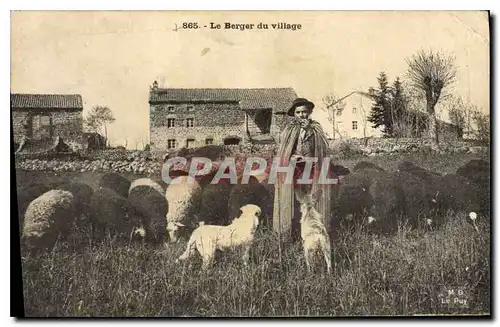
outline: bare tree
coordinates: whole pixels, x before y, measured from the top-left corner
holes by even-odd
[[[426,110],[428,117],[428,130],[429,136],[437,146],[439,142],[438,137],[437,122],[435,110],[436,105],[442,96],[444,90],[452,85],[455,81],[457,70],[455,63],[455,58],[451,56],[446,56],[438,52],[421,50],[406,61],[409,66],[407,74],[413,85],[425,95],[426,105]]]
[[[336,124],[336,118],[335,120],[336,115],[341,114],[344,109],[345,109],[346,103],[342,101],[332,93],[331,93],[322,98],[324,106],[322,110],[328,112],[328,120],[332,125],[332,136],[335,140],[335,135],[337,131]]]

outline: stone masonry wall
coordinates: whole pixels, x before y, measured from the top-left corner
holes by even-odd
[[[24,126],[25,123],[29,114],[35,115],[39,113],[49,114],[52,119],[52,132],[53,138],[58,136],[62,138],[65,142],[75,144],[77,148],[80,148],[83,143],[83,120],[82,111],[66,110],[42,111],[24,111],[17,110],[12,111],[12,115],[14,142],[19,143],[22,139],[26,132]]]
[[[27,116],[27,112],[25,112],[11,111],[12,117],[13,130],[13,134],[14,142],[18,144],[20,143],[25,133],[24,130],[23,123],[24,125],[25,117]]]
[[[239,109],[239,105],[235,103],[185,103],[181,104],[162,104],[150,106],[150,141],[152,151],[167,150],[167,139],[176,139],[178,148],[186,146],[186,139],[195,139],[195,146],[204,146],[206,138],[214,138],[214,144],[223,144],[224,138],[230,136],[237,136],[244,140],[244,112]],[[168,118],[175,118],[175,127],[168,127],[167,122]],[[194,119],[194,127],[186,127],[188,117]],[[175,111],[169,112],[168,106],[173,106]],[[188,109],[190,105],[192,109]]]

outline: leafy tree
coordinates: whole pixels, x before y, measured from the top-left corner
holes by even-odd
[[[93,131],[99,133],[104,127],[104,136],[107,143],[107,128],[108,124],[113,123],[115,119],[112,112],[107,106],[101,106],[97,105],[99,106],[94,106],[85,119],[85,123],[88,128]]]
[[[472,108],[461,99],[463,98],[456,97],[452,97],[446,106],[448,110],[448,114],[451,124],[454,125],[457,137],[462,139],[464,132],[464,130],[470,128],[471,110]]]
[[[476,109],[472,110],[472,120],[476,126],[475,133],[476,131],[476,138],[485,144],[490,144],[491,134],[490,119],[489,115]]]
[[[437,146],[439,142],[438,138],[437,121],[435,107],[442,96],[442,91],[454,84],[457,71],[455,64],[455,58],[451,56],[446,56],[438,52],[420,50],[419,52],[406,60],[409,67],[407,73],[409,78],[415,87],[425,94],[426,104],[426,110],[428,117],[428,130],[429,136]]]

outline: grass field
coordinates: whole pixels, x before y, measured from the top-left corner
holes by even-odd
[[[58,243],[53,250],[36,256],[22,255],[23,292],[26,316],[232,316],[341,316],[364,315],[399,315],[457,313],[490,314],[490,224],[485,218],[479,221],[480,234],[468,223],[464,213],[449,213],[446,224],[440,229],[426,232],[409,230],[403,227],[394,236],[380,236],[361,231],[343,230],[333,241],[333,256],[334,268],[330,277],[319,273],[307,274],[300,244],[292,244],[284,247],[281,261],[278,252],[278,244],[273,233],[260,232],[252,251],[250,267],[244,268],[236,256],[221,257],[212,270],[207,272],[200,271],[201,260],[193,260],[188,264],[174,264],[175,259],[184,251],[185,243],[170,245],[166,248],[152,248],[137,243],[122,247],[109,241],[94,245],[87,230],[81,230],[72,242],[83,241],[84,245],[77,248],[71,244]],[[424,167],[443,173],[453,172],[459,166],[473,157],[455,156],[432,156],[407,158]],[[39,172],[19,172],[17,174],[19,186],[35,179],[43,183],[57,179],[75,179],[85,181],[94,186],[100,173],[61,173],[57,176]],[[466,308],[447,304],[440,294],[444,291],[459,288],[465,291]],[[402,157],[372,157],[370,160],[392,171]],[[356,161],[343,160],[339,163],[351,168]]]

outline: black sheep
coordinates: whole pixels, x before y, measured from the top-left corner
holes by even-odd
[[[203,187],[201,202],[198,218],[199,221],[204,221],[205,224],[210,225],[229,225],[234,217],[230,218],[228,214],[230,193],[233,187],[230,183],[223,182],[218,184],[209,184]]]
[[[398,184],[403,196],[403,208],[404,216],[408,219],[408,223],[415,228],[424,226],[428,223],[426,219],[430,217],[433,194],[429,190],[423,180],[407,172],[401,171],[394,173],[395,183]]]
[[[228,217],[231,221],[240,215],[240,208],[247,204],[253,204],[259,206],[263,212],[259,224],[265,229],[270,227],[273,211],[273,200],[266,186],[260,184],[255,177],[251,176],[248,184],[237,184],[232,187],[229,198],[228,209]]]
[[[354,172],[364,169],[368,168],[377,170],[381,171],[385,171],[385,170],[371,162],[365,161],[360,161],[354,166],[353,171]]]
[[[332,203],[332,217],[330,225],[335,228],[341,225],[345,225],[349,226],[358,221],[362,220],[366,215],[372,204],[372,199],[369,190],[372,178],[369,178],[370,175],[359,174],[357,173],[352,173],[343,178],[336,187],[339,190],[335,192],[336,196]]]
[[[479,200],[480,195],[476,186],[472,181],[463,176],[456,174],[448,174],[443,177],[445,182],[447,186],[449,202],[449,207],[456,212],[465,212],[468,214],[471,212],[480,212],[481,210],[480,206],[481,204]]]
[[[130,192],[128,199],[131,204],[141,213],[141,224],[144,229],[146,242],[156,244],[160,244],[164,242],[165,238],[165,218],[168,211],[168,204],[165,198],[166,197],[153,187],[148,185],[140,185],[134,187]]]
[[[98,237],[103,236],[101,232],[109,232],[121,238],[130,237],[135,228],[139,227],[144,218],[138,209],[129,202],[127,198],[123,197],[112,189],[100,187],[93,194],[90,205],[91,218]]]
[[[68,191],[72,193],[74,197],[74,202],[75,202],[74,206],[78,213],[87,214],[91,199],[94,192],[93,188],[87,184],[79,182],[71,182],[65,183],[60,185],[56,187],[56,189]]]
[[[437,218],[444,216],[449,208],[449,195],[446,183],[442,175],[422,168],[408,161],[404,161],[398,165],[398,171],[408,173],[422,180],[426,186],[426,193],[431,195],[431,209]]]
[[[379,171],[379,173],[373,176],[368,191],[371,205],[368,211],[367,223],[369,224],[370,230],[385,233],[389,233],[396,230],[404,211],[404,195],[401,188],[393,174]]]
[[[112,173],[107,173],[102,176],[99,182],[99,186],[103,188],[107,188],[112,190],[121,196],[127,198],[128,194],[131,183],[128,179],[121,175],[115,172],[110,172]]]
[[[470,181],[472,182],[471,187],[475,190],[480,212],[486,215],[490,216],[491,188],[491,178],[490,163],[483,160],[475,159],[468,162],[457,169],[456,174],[466,177]]]

